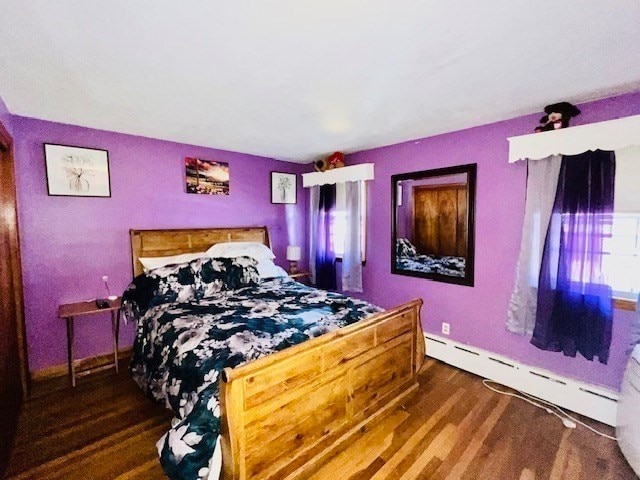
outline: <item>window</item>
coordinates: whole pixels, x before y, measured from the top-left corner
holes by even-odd
[[[574,215],[562,214],[563,229],[572,230],[564,225],[570,222],[577,222],[582,228],[599,221],[600,225],[594,229],[602,232],[602,252],[592,252],[596,254],[602,253],[602,257],[597,255],[593,258],[602,258],[601,268],[598,261],[598,266],[590,263],[591,257],[588,243],[582,245],[580,251],[585,257],[576,257],[574,262],[571,266],[570,276],[573,281],[584,284],[589,282],[591,275],[590,268],[596,268],[602,271],[602,281],[612,287],[614,297],[632,300],[636,300],[640,291],[640,213],[632,213],[614,212],[613,215],[596,215],[580,214]],[[554,251],[552,255],[558,253]]]
[[[640,190],[637,186],[640,182],[640,147],[629,147],[616,152],[615,198],[613,215],[593,216],[576,220],[585,226],[594,222],[603,222],[598,229],[603,233],[602,254],[602,265],[603,281],[612,287],[614,298],[636,302],[640,293]],[[540,233],[542,228],[540,214],[534,214],[532,219],[531,258],[529,273],[529,285],[537,286],[542,253],[546,235]],[[589,262],[584,259],[571,266],[571,279],[584,284],[590,276]],[[550,220],[552,224],[556,221],[565,228],[565,222],[571,221],[569,216],[564,214]],[[589,252],[589,245],[582,245],[582,251]],[[554,250],[550,253],[557,256],[558,251]],[[601,269],[599,264],[596,268]]]
[[[640,212],[638,213],[614,213],[611,237],[605,238],[604,243],[603,269],[612,288],[615,297],[633,300],[637,300],[640,292]]]
[[[614,212],[612,216],[606,215],[599,219],[590,220],[605,222],[602,229],[604,234],[603,243],[602,270],[604,277],[604,281],[612,287],[614,297],[622,299],[636,301],[640,292],[640,190],[637,186],[640,182],[640,147],[629,147],[616,151],[616,166]],[[581,281],[584,274],[576,268],[572,270],[571,277],[577,281]]]
[[[606,254],[603,258],[603,270],[613,290],[614,297],[636,301],[640,292],[640,188],[640,147],[635,146],[616,150],[616,168],[614,214],[610,237],[604,239],[603,249]]]
[[[344,251],[345,237],[347,228],[346,219],[346,188],[345,183],[338,183],[336,186],[336,207],[333,216],[332,243],[333,250],[337,258],[342,258]],[[366,182],[363,182],[365,187],[361,189],[361,209],[360,213],[361,231],[361,241],[362,261],[364,262],[366,258],[365,252],[366,248]]]

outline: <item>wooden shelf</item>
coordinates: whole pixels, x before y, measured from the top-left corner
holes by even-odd
[[[294,279],[298,278],[302,278],[306,277],[310,278],[311,274],[311,272],[303,271],[299,272],[293,273],[289,273],[289,277]]]
[[[122,305],[122,298],[120,297],[114,300],[107,300],[110,307],[100,308],[97,307],[95,300],[91,301],[78,302],[67,304],[59,305],[58,316],[64,319],[68,317],[98,313],[103,312],[107,312],[120,309]]]

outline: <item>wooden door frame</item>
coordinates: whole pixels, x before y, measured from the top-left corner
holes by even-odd
[[[30,376],[28,362],[28,353],[27,349],[22,274],[22,266],[20,252],[20,247],[18,223],[17,200],[15,167],[14,156],[14,146],[12,137],[1,121],[0,123],[0,145],[1,155],[6,158],[1,161],[8,161],[11,174],[8,184],[13,186],[13,199],[15,219],[15,230],[11,236],[10,241],[10,246],[12,254],[10,258],[14,289],[14,300],[16,308],[16,323],[20,374],[23,400],[27,398],[30,392]]]

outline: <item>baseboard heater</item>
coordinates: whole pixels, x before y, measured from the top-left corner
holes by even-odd
[[[431,334],[425,334],[426,348],[427,355],[461,369],[540,398],[564,408],[609,425],[616,426],[618,393],[607,389],[560,376],[552,372],[520,363],[493,353]]]

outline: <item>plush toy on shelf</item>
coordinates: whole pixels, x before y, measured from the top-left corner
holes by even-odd
[[[317,172],[322,172],[336,168],[340,168],[345,166],[344,161],[344,154],[340,152],[335,152],[325,159],[321,159],[314,162],[314,167]]]
[[[546,115],[539,120],[541,124],[535,128],[535,133],[559,129],[568,127],[570,119],[580,114],[580,110],[575,106],[567,102],[562,102],[554,104],[548,105],[544,108]]]

